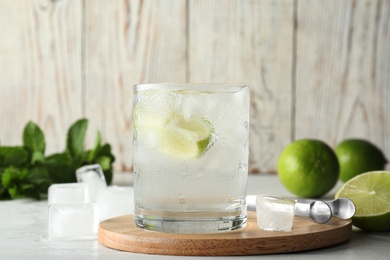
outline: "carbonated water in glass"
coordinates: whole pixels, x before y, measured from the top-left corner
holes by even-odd
[[[246,197],[248,162],[249,110],[249,87],[230,84],[146,84],[134,86],[133,122],[134,126],[134,173],[135,219],[137,225],[142,228],[175,233],[206,233],[233,230],[245,226],[247,217],[246,210]]]

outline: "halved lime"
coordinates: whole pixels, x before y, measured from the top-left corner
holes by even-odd
[[[166,127],[162,130],[160,148],[165,153],[181,159],[194,159],[202,156],[212,144],[214,128],[209,121],[203,118],[191,118],[185,119],[181,114],[173,113],[171,117],[166,122]]]
[[[353,225],[367,231],[390,231],[390,171],[371,171],[356,176],[345,183],[338,191],[335,196],[336,198],[343,197],[348,198],[354,202],[356,206],[356,212],[352,219]]]

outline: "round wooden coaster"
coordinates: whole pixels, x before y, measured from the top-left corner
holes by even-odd
[[[217,256],[240,255],[271,254],[303,251],[321,248],[341,243],[351,238],[352,232],[352,224],[351,220],[342,220],[335,218],[325,224],[319,224],[315,223],[309,219],[296,217],[294,220],[293,230],[289,232],[277,231],[265,231],[258,228],[256,219],[256,215],[251,212],[248,216],[248,223],[246,227],[235,231],[207,234],[177,234],[157,232],[140,229],[134,223],[133,215],[127,215],[106,220],[100,223],[98,233],[98,239],[100,244],[118,250],[139,253],[167,255],[198,256]]]

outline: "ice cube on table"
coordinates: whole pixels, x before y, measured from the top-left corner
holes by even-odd
[[[87,165],[80,168],[76,170],[76,176],[77,182],[81,183],[85,183],[87,186],[87,201],[90,202],[95,202],[96,198],[97,191],[101,189],[103,189],[107,187],[107,183],[102,169],[100,165],[99,164],[95,164],[93,165]]]
[[[133,213],[134,207],[134,191],[132,187],[110,186],[106,189],[101,189],[97,192],[96,201],[99,207],[100,211],[100,221],[105,220],[111,218]]]
[[[54,204],[72,204],[83,203],[87,202],[87,188],[85,184],[83,183],[66,183],[62,184],[51,184],[48,190],[48,203],[49,205]]]
[[[276,198],[262,195],[258,195],[256,198],[256,205],[257,223],[259,227],[264,230],[291,231],[293,224],[294,217],[295,211],[295,201],[291,199]]]
[[[85,203],[83,204],[53,204],[49,206],[49,214],[48,231],[49,239],[60,238],[73,238],[80,239],[87,238],[85,239],[96,238],[97,233],[99,221],[99,210],[98,206],[94,203]]]

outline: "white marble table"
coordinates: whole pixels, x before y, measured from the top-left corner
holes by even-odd
[[[97,240],[69,240],[53,241],[47,239],[47,201],[24,200],[0,201],[0,259],[8,260],[19,259],[37,259],[41,260],[50,259],[156,259],[182,259],[183,257],[138,254],[118,251],[107,248],[99,244]],[[382,233],[366,233],[354,227],[352,239],[337,246],[299,253],[276,255],[262,255],[262,259],[329,259],[373,259],[377,260],[384,259],[390,259],[390,232]],[[277,176],[263,175],[250,175],[248,185],[248,194],[260,193],[278,195],[291,195],[278,181]],[[114,177],[114,184],[121,185],[131,185],[131,174],[121,174]],[[191,259],[257,259],[261,256],[242,256],[240,257],[187,257]],[[336,187],[329,193],[329,197],[338,188]]]

